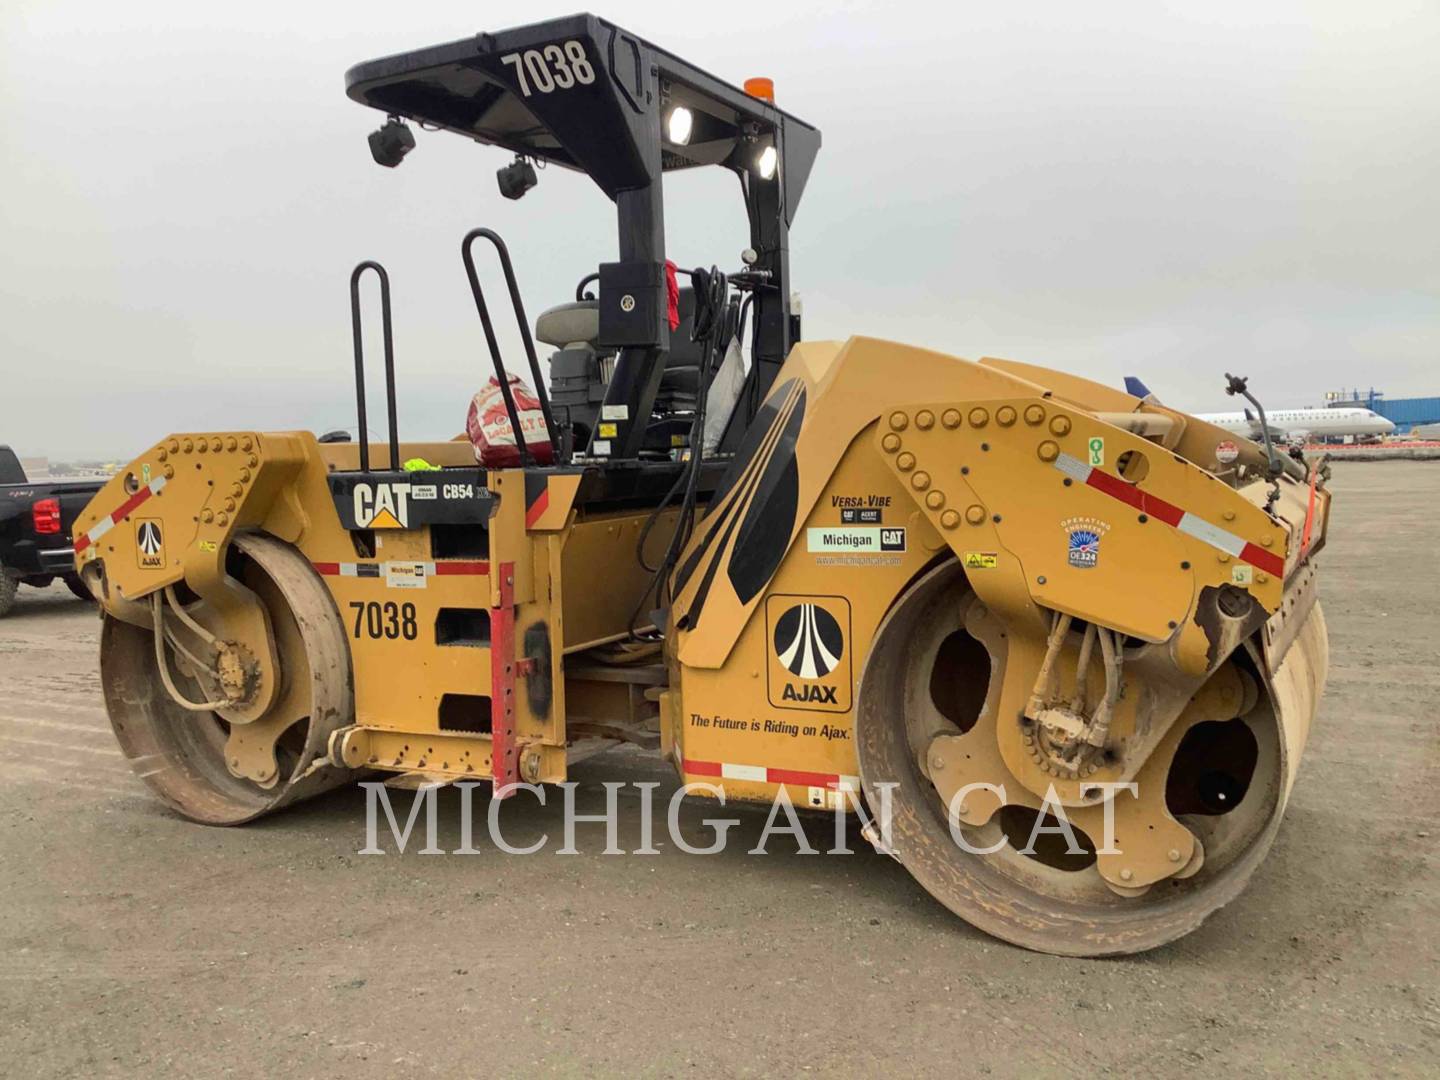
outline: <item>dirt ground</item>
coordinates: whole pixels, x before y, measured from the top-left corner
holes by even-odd
[[[984,937],[931,901],[897,864],[860,846],[852,857],[803,857],[778,840],[769,856],[686,856],[665,842],[658,857],[604,857],[602,825],[581,826],[579,855],[505,856],[481,842],[478,856],[364,856],[364,794],[350,788],[242,830],[188,825],[160,808],[128,770],[111,737],[97,686],[96,617],[60,587],[28,591],[0,630],[0,1054],[9,1075],[694,1075],[994,1075],[1178,1074],[1435,1075],[1440,1048],[1440,793],[1439,571],[1434,557],[1440,464],[1397,462],[1337,465],[1335,509],[1322,589],[1331,635],[1330,685],[1278,843],[1244,895],[1189,938],[1145,956],[1081,962],[1033,955]],[[592,792],[606,779],[673,781],[667,769],[615,752],[576,769]],[[559,812],[523,798],[505,810],[518,843],[558,828]],[[454,792],[442,804],[442,844],[458,846]],[[634,797],[623,804],[622,844],[636,835]],[[736,838],[758,837],[764,817],[750,813]],[[685,816],[698,842],[706,807]]]

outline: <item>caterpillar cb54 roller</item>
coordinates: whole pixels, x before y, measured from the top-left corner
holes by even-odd
[[[1184,934],[1240,891],[1275,839],[1325,677],[1327,640],[1314,580],[1330,504],[1321,474],[1155,401],[1023,362],[964,359],[868,337],[803,342],[788,263],[789,236],[821,143],[817,129],[777,107],[766,79],[737,88],[600,18],[577,15],[362,63],[347,73],[348,96],[388,117],[369,140],[377,162],[394,167],[416,143],[406,120],[502,149],[501,193],[516,198],[535,184],[537,163],[584,172],[608,199],[619,224],[615,261],[577,266],[577,295],[529,321],[501,238],[477,228],[460,246],[480,325],[453,349],[466,388],[496,376],[516,439],[514,464],[481,467],[469,440],[403,441],[397,434],[388,278],[371,262],[351,276],[359,439],[341,442],[303,432],[178,432],[160,439],[108,483],[75,528],[78,569],[104,608],[101,673],[118,742],[160,800],[196,822],[237,825],[370,773],[399,782],[491,780],[497,799],[521,783],[560,783],[580,756],[624,741],[652,748],[704,797],[868,813],[869,828],[933,897],[986,932],[1030,948],[1079,956],[1144,950]],[[698,167],[733,172],[751,230],[743,254],[667,252],[661,199],[666,174]],[[381,285],[389,439],[368,440],[358,295],[368,271]],[[508,369],[480,282],[502,278],[520,330]],[[510,382],[525,371],[538,404]],[[535,341],[551,348],[544,381]]]

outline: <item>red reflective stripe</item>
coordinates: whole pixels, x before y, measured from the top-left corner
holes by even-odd
[[[338,576],[340,573],[340,563],[334,562],[316,562],[312,564],[318,573],[325,576]]]
[[[686,759],[683,764],[685,774],[720,777],[722,773],[722,763],[697,761]]]
[[[466,575],[488,575],[490,571],[490,564],[485,561],[466,561],[462,562],[435,562],[435,576]]]
[[[1284,576],[1284,561],[1281,557],[1254,544],[1247,542],[1241,552],[1239,558],[1261,570],[1278,577]]]
[[[1123,502],[1148,515],[1176,528],[1185,512],[1179,508],[1154,495],[1146,493],[1123,479],[1092,468],[1086,483],[1090,486]]]
[[[91,542],[88,533],[75,539],[73,547],[76,553],[82,552],[90,546]]]
[[[527,509],[526,518],[526,528],[532,527],[548,508],[548,485],[537,497],[534,503]]]
[[[1178,527],[1185,511],[1155,496],[1146,494],[1142,496],[1142,510],[1152,517],[1173,527]]]
[[[1087,485],[1130,505],[1137,509],[1142,509],[1143,495],[1133,485],[1092,467],[1086,481]]]
[[[113,523],[119,524],[125,517],[149,498],[152,492],[150,488],[147,486],[140,489],[118,508],[109,515]]]
[[[822,787],[839,787],[839,776],[834,774],[824,774],[795,770],[768,768],[767,773],[768,780],[772,783],[787,784]]]

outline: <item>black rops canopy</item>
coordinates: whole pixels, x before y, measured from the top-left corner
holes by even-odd
[[[607,413],[622,415],[619,436],[603,448],[614,458],[635,458],[658,384],[670,335],[664,316],[664,233],[660,178],[665,171],[708,165],[726,166],[741,175],[750,224],[750,243],[766,285],[755,290],[753,364],[744,406],[733,419],[724,444],[733,448],[764,396],[799,330],[790,308],[788,231],[821,143],[818,129],[596,16],[576,15],[357,64],[346,74],[347,94],[362,104],[588,174],[617,205],[620,263],[601,265],[600,292],[602,341],[622,350],[606,395]],[[691,137],[682,145],[670,140],[666,120],[678,106],[691,111]],[[761,155],[773,146],[779,168],[761,169]]]
[[[818,129],[594,15],[576,15],[360,63],[346,73],[347,94],[355,101],[432,126],[437,126],[519,153],[588,173],[612,199],[621,191],[644,186],[653,179],[653,145],[661,140],[661,112],[682,104],[694,113],[694,133],[687,146],[661,145],[663,171],[706,165],[750,166],[745,126],[753,125],[751,139],[776,140],[786,194],[787,222],[792,220],[821,142]]]

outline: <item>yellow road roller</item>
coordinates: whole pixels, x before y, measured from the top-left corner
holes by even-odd
[[[490,781],[493,798],[567,778],[569,766],[596,748],[632,743],[659,753],[699,796],[867,815],[867,829],[938,901],[983,930],[1024,947],[1071,956],[1137,952],[1180,937],[1240,891],[1274,840],[1325,678],[1328,646],[1314,578],[1331,505],[1323,473],[1260,442],[1240,438],[1154,400],[1023,362],[963,359],[870,337],[805,342],[788,262],[789,234],[821,144],[819,130],[777,107],[768,79],[736,87],[605,20],[580,14],[360,63],[346,74],[348,96],[386,117],[368,141],[376,163],[397,168],[417,146],[411,124],[501,148],[500,194],[524,197],[545,165],[586,173],[614,207],[619,235],[615,261],[581,267],[575,296],[529,320],[504,240],[477,227],[459,245],[482,333],[456,346],[493,390],[495,440],[399,438],[388,274],[367,261],[351,274],[358,432],[178,432],[160,439],[110,480],[75,526],[76,568],[104,608],[100,669],[118,743],[160,800],[197,823],[237,825],[370,773],[403,784]],[[750,224],[745,251],[685,270],[666,256],[662,191],[666,173],[698,167],[733,172]],[[388,439],[368,436],[360,296],[377,281],[383,328]],[[520,339],[507,364],[480,278],[503,278]]]

